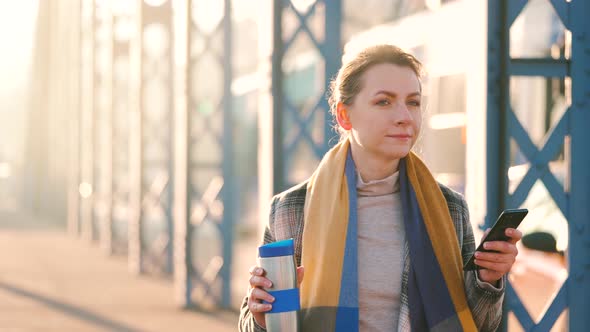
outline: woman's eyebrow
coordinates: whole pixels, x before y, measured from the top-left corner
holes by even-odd
[[[380,94],[384,94],[387,95],[391,97],[395,97],[398,95],[394,92],[393,92],[385,90],[380,90],[378,91],[373,95],[376,96]]]
[[[376,96],[380,94],[384,94],[387,95],[392,98],[397,97],[397,93],[385,90],[379,90],[373,95]],[[409,94],[408,94],[407,98],[408,97],[420,96],[422,94],[419,92],[414,92]]]

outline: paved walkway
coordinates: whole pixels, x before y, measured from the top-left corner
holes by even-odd
[[[128,272],[125,257],[106,257],[97,247],[69,236],[57,229],[8,225],[6,214],[0,214],[0,331],[184,331],[237,331],[237,314],[228,312],[206,313],[179,309],[173,304],[172,281],[148,277],[135,277]]]

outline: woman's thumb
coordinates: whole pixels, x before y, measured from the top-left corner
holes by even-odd
[[[304,267],[302,266],[298,267],[297,268],[297,272],[296,270],[297,276],[297,281],[298,287],[300,287],[302,280],[303,282],[304,272]]]

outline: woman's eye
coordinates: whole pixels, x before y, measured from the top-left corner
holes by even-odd
[[[421,105],[420,101],[412,100],[413,101],[409,101],[408,103],[410,106],[419,107]]]
[[[386,106],[390,104],[388,100],[387,99],[383,99],[378,101],[377,100],[376,105],[382,106]]]

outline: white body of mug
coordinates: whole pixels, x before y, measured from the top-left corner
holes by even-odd
[[[264,245],[259,248],[259,256],[260,266],[266,271],[266,276],[272,283],[272,287],[263,289],[275,297],[271,312],[265,313],[266,328],[268,332],[299,332],[299,322],[298,311],[300,308],[300,300],[296,274],[296,266],[294,254],[294,247],[293,238]]]

